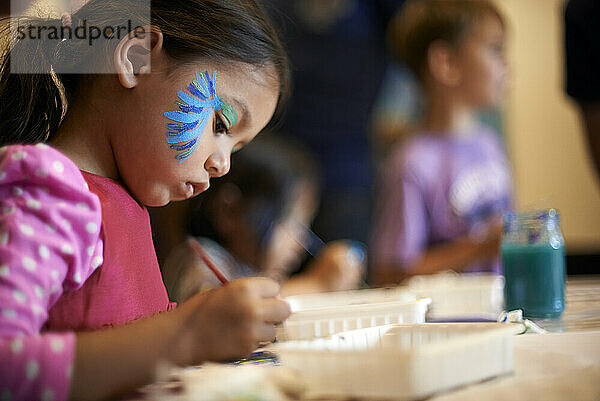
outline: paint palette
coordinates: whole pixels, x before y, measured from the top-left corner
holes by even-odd
[[[294,340],[305,340],[329,336],[341,332],[356,329],[399,323],[423,323],[431,299],[417,299],[415,295],[399,287],[389,288],[345,291],[317,294],[295,296],[286,298],[292,308],[292,315],[278,327],[277,337],[279,341]]]
[[[429,323],[412,325],[389,325],[351,331],[320,339],[305,341],[292,341],[273,344],[269,349],[277,354],[281,365],[298,370],[306,381],[308,392],[304,398],[333,399],[343,398],[411,400],[424,398],[438,392],[462,385],[509,373],[513,371],[513,335],[522,331],[522,325],[491,323]]]
[[[504,306],[504,280],[503,276],[487,273],[461,273],[446,272],[425,276],[416,276],[407,281],[407,289],[419,297],[427,297],[433,299],[427,315],[428,321],[442,320],[447,321],[487,320],[496,321]]]

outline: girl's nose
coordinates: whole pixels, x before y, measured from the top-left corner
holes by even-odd
[[[211,177],[220,177],[228,173],[230,168],[230,156],[224,152],[218,151],[212,154],[207,160],[205,164],[205,168],[208,172]]]

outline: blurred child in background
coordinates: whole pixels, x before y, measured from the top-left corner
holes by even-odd
[[[509,167],[503,146],[496,133],[477,122],[477,112],[497,105],[504,90],[507,68],[504,52],[504,21],[496,7],[490,1],[450,0],[414,1],[408,2],[391,24],[390,41],[393,51],[413,72],[421,84],[425,101],[424,119],[412,136],[392,152],[385,166],[376,222],[372,236],[373,258],[371,281],[376,284],[397,282],[406,276],[433,273],[448,269],[460,271],[499,271],[499,243],[501,235],[501,213],[511,205],[512,189]]]
[[[323,245],[308,229],[318,205],[318,174],[314,162],[298,143],[286,140],[280,137],[269,136],[258,139],[234,157],[229,175],[214,182],[211,189],[193,201],[188,210],[188,231],[199,243],[206,254],[228,279],[252,276],[265,276],[282,282],[281,295],[286,295],[350,289],[358,286],[364,267],[365,254],[362,248],[351,242],[337,241],[325,246],[303,272],[288,278],[291,273],[298,268],[306,252],[303,247],[316,254]],[[195,293],[221,285],[215,275],[192,251],[187,242],[174,249],[166,259],[163,269],[167,289],[172,300],[183,301]]]

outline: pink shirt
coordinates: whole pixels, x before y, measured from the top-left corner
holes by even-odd
[[[119,182],[88,173],[82,173],[70,159],[47,145],[14,145],[0,149],[0,361],[0,399],[25,400],[64,400],[68,395],[75,338],[73,331],[94,329],[104,326],[120,324],[168,309],[169,305],[155,256],[147,211],[133,200]]]

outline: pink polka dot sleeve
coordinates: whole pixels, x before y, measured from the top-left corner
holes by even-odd
[[[71,367],[73,360],[75,333],[58,333],[40,332],[48,317],[48,311],[65,291],[78,289],[102,262],[102,242],[100,238],[101,209],[98,198],[90,192],[81,173],[71,160],[49,146],[40,144],[24,146],[16,145],[0,148],[0,362],[0,400],[62,400],[68,397]]]

